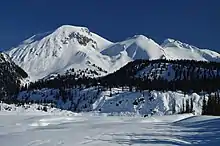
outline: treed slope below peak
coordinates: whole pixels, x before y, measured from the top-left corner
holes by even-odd
[[[127,64],[127,65],[123,67],[119,70],[113,73],[108,75],[102,79],[103,84],[107,84],[110,88],[111,86],[115,87],[128,86],[132,91],[132,87],[136,87],[137,90],[161,90],[170,91],[170,90],[174,91],[179,90],[187,92],[201,92],[205,91],[209,92],[218,90],[220,79],[220,63],[214,62],[209,62],[189,60],[150,60],[152,61],[146,60],[137,60]]]
[[[28,76],[28,74],[22,69],[13,62],[7,54],[3,53],[0,52],[0,64],[2,65],[7,64],[8,66],[7,65],[8,70],[10,68],[14,68],[10,71],[12,71],[16,72],[19,76],[19,78],[27,78]],[[2,67],[1,69],[3,69]]]
[[[0,99],[7,97],[17,92],[19,89],[21,85],[24,80],[24,78],[27,78],[28,76],[26,72],[24,71],[12,61],[11,60],[8,56],[9,55],[3,54],[5,53],[0,53]]]

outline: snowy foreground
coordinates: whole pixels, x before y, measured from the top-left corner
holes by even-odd
[[[122,146],[131,145],[211,145],[216,145],[220,144],[220,117],[196,116],[188,114],[183,115],[161,116],[148,117],[144,118],[142,117],[110,116],[87,113],[85,114],[59,114],[57,115],[49,113],[48,114],[39,112],[32,115],[29,111],[28,113],[8,112],[0,111],[0,145],[3,146],[77,146],[81,145],[88,146],[105,146],[109,145],[113,146],[124,145]]]

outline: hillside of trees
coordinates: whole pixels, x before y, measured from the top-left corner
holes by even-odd
[[[92,78],[85,76],[81,76],[73,74],[59,75],[51,80],[40,80],[34,83],[32,83],[26,88],[30,89],[55,88],[70,88],[76,86],[86,86],[88,87],[100,85],[101,86],[110,88],[115,87],[126,87],[135,88],[138,90],[147,90],[172,91],[181,90],[185,92],[199,92],[204,91],[209,92],[213,92],[219,89],[220,85],[220,63],[212,62],[191,61],[187,60],[171,60],[173,61],[165,60],[151,60],[153,61],[145,60],[138,60],[128,63],[126,66],[115,72],[104,77],[98,78]],[[143,69],[148,66],[152,66],[160,72],[148,72],[145,77],[137,77],[137,73]],[[169,76],[169,70],[167,66],[172,66],[172,70],[174,71],[174,77],[172,80],[168,80],[167,77],[162,77],[162,71],[165,70],[167,71]],[[152,76],[153,73],[158,75],[154,78],[149,78],[150,74]]]
[[[203,115],[209,115],[220,116],[220,99],[219,92],[215,92],[212,94],[210,94],[208,99],[207,101],[204,97],[203,103],[202,112]]]
[[[6,98],[10,97],[10,96],[18,93],[21,85],[21,79],[25,78],[28,76],[26,72],[24,71],[9,59],[9,58],[6,54],[0,53],[0,100],[4,99],[2,98]]]
[[[104,77],[98,78],[91,78],[86,76],[73,74],[59,75],[51,80],[40,80],[34,83],[25,86],[20,90],[30,90],[37,89],[50,88],[64,90],[70,88],[84,88],[95,86],[101,89],[106,89],[110,90],[115,87],[125,89],[123,88],[128,88],[132,91],[142,91],[146,90],[153,91],[151,90],[164,91],[176,91],[180,90],[186,93],[190,93],[194,92],[199,93],[210,94],[219,90],[220,84],[220,63],[214,62],[207,62],[188,60],[151,60],[153,61],[145,60],[137,60],[132,62],[131,62],[119,70],[115,72]],[[183,113],[192,111],[188,108],[182,111]],[[202,112],[205,114],[210,114],[210,112]],[[209,101],[207,101],[207,105],[210,105]],[[218,103],[220,100],[214,100]],[[217,104],[213,105],[217,107]],[[188,103],[188,101],[185,102]]]

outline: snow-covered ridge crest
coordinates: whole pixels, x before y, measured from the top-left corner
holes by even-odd
[[[102,54],[107,55],[112,57],[120,55],[126,55],[127,58],[128,56],[131,60],[142,59],[147,59],[149,60],[162,58],[160,57],[164,55],[163,52],[163,48],[158,45],[157,43],[143,35],[134,35],[136,36],[126,39],[125,41],[119,42],[116,43],[103,51],[102,50]]]
[[[192,45],[190,45],[186,43],[181,42],[181,41],[169,38],[165,40],[164,41],[161,45],[163,48],[170,47],[180,47],[190,49],[200,49]]]
[[[182,59],[189,60],[208,61],[220,62],[220,54],[214,51],[207,49],[201,49],[192,45],[190,45],[174,39],[166,39],[161,45],[161,46],[164,50],[166,55],[166,59],[175,60],[180,60]]]

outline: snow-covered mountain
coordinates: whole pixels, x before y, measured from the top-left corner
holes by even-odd
[[[142,35],[137,35],[133,37],[121,42],[116,43],[113,45],[112,45],[104,50],[102,52],[103,55],[106,55],[111,57],[121,55],[125,55],[131,59],[133,60],[140,59],[149,59],[147,60],[157,59],[163,57],[164,53],[164,49],[151,39],[148,38]]]
[[[125,41],[115,43],[112,45],[111,45],[105,49],[101,52],[102,54],[110,57],[113,63],[111,72],[112,72],[119,69],[128,63],[128,62],[133,61],[139,59],[148,59],[146,60],[160,59],[165,57],[163,48],[151,39],[148,38],[142,35],[135,35],[135,36],[125,40]]]
[[[131,61],[138,59],[145,59],[149,60],[165,58],[168,59],[188,59],[208,61],[220,61],[220,54],[210,50],[200,49],[181,42],[170,39],[167,39],[161,46],[152,40],[142,35],[137,35],[121,42],[113,43],[105,39],[94,33],[90,32],[88,28],[64,25],[54,31],[41,34],[35,35],[21,43],[20,45],[7,51],[7,52],[14,62],[22,68],[29,74],[32,81],[34,81],[46,77],[48,78],[54,75],[67,73],[66,71],[81,74],[83,70],[85,75],[93,77],[98,76],[102,76],[117,70]]]
[[[51,74],[64,73],[66,70],[74,68],[75,70],[84,69],[88,68],[94,70],[98,70],[96,67],[92,66],[94,64],[104,70],[109,71],[109,58],[107,58],[100,53],[99,52],[104,48],[112,44],[112,43],[91,32],[86,28],[82,27],[78,27],[65,25],[61,27],[50,33],[36,35],[26,40],[16,48],[12,48],[8,53],[15,62],[20,66],[31,76],[31,80],[36,80],[42,78]]]
[[[220,54],[211,50],[205,49],[200,49],[194,46],[184,43],[181,42],[173,39],[166,39],[162,45],[160,46],[164,48],[166,59],[174,60],[181,59],[192,60],[207,61],[211,61],[220,62]]]

